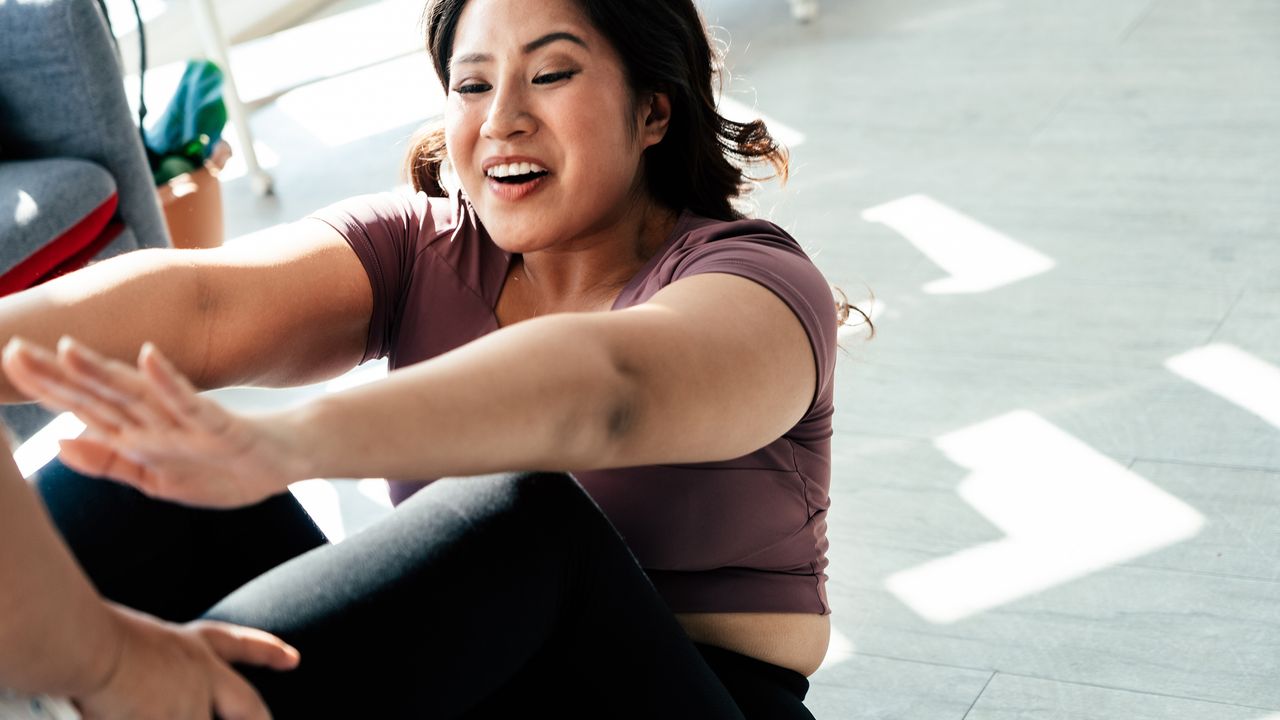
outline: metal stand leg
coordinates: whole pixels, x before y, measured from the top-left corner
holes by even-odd
[[[212,0],[192,0],[192,5],[198,20],[197,25],[207,55],[222,68],[224,79],[224,98],[230,121],[237,135],[254,190],[260,196],[273,194],[273,181],[270,175],[262,169],[256,156],[248,115],[239,96],[225,40],[215,14]]]

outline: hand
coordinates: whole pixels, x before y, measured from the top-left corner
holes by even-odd
[[[228,664],[238,662],[284,670],[295,668],[299,660],[299,652],[274,636],[259,630],[213,621],[199,621],[178,625],[108,602],[113,620],[117,623],[120,640],[118,660],[100,687],[72,699],[85,720],[209,720],[214,712],[223,720],[269,720],[270,714],[258,692]]]
[[[150,343],[144,344],[135,367],[102,356],[65,335],[58,343],[57,355],[15,336],[4,349],[0,364],[16,388],[51,410],[72,412],[87,425],[85,433],[76,439],[60,441],[60,457],[67,466],[86,475],[105,477],[128,484],[151,496],[192,505],[231,507],[252,504],[286,490],[289,483],[307,478],[302,457],[276,422],[235,414],[203,395]]]

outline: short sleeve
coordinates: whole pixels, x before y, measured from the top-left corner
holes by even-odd
[[[753,280],[769,289],[789,306],[799,319],[809,339],[816,364],[817,387],[805,417],[810,414],[821,398],[831,391],[835,363],[837,320],[835,299],[828,281],[799,246],[790,237],[752,236],[719,238],[695,247],[682,259],[672,280],[701,273],[714,272],[733,274]]]
[[[393,191],[351,197],[319,209],[307,216],[325,222],[337,231],[353,249],[367,273],[372,291],[373,306],[365,352],[361,363],[388,356],[396,336],[404,298],[410,282],[420,237],[425,232],[429,233],[433,222],[424,196],[416,197]]]

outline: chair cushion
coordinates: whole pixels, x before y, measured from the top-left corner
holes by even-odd
[[[92,162],[67,158],[0,162],[0,262],[0,296],[18,291],[85,264],[124,228],[119,221],[113,222],[118,202],[114,180],[104,168]]]

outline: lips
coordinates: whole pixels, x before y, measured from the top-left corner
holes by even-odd
[[[530,156],[493,156],[485,159],[482,164],[482,173],[488,176],[491,169],[507,166],[527,164],[537,166],[550,173],[551,168],[549,164],[538,158]]]
[[[526,198],[550,181],[549,176],[545,175],[531,176],[531,179],[521,182],[505,182],[491,177],[486,179],[486,187],[492,195],[501,200],[509,202],[516,202]]]
[[[490,195],[499,200],[510,202],[523,200],[548,183],[551,172],[549,165],[540,159],[530,156],[511,155],[489,157],[481,164],[485,177],[485,185]]]

